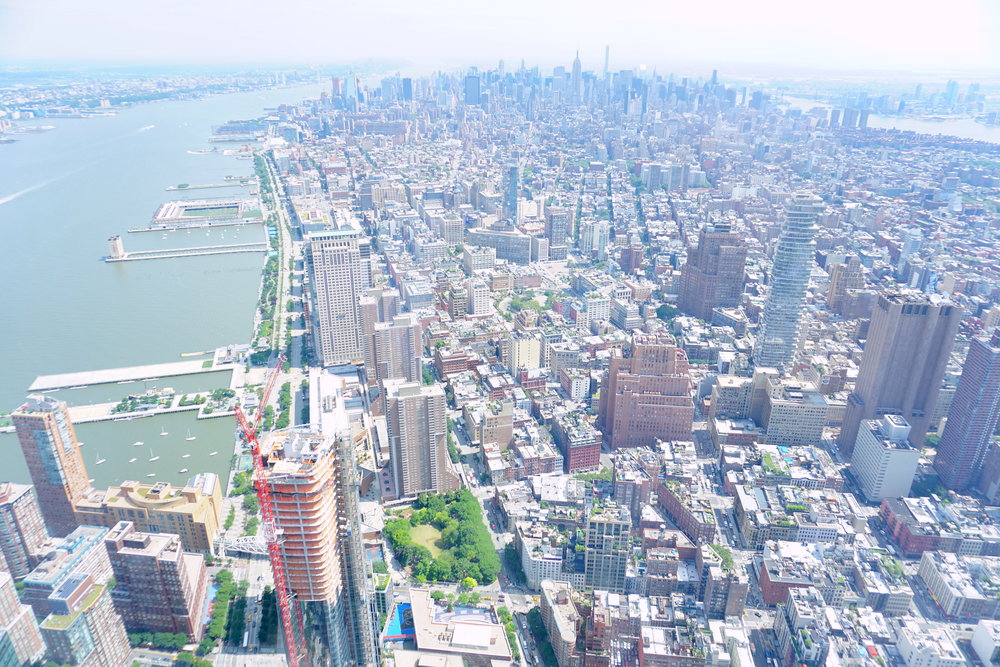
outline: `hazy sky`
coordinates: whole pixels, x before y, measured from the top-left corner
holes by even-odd
[[[665,68],[674,62],[770,64],[820,68],[927,70],[974,69],[1000,71],[1000,0],[666,0],[626,2],[579,0],[167,0],[0,0],[0,62],[65,61],[114,63],[238,63],[321,64],[373,58],[405,59],[417,66],[492,64],[503,57],[511,68],[523,57],[531,64],[569,63],[578,47],[586,70],[602,68],[605,44],[611,46],[612,68],[630,68],[640,64]]]

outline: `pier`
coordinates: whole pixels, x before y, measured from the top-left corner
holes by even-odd
[[[218,363],[213,360],[205,360],[197,359],[149,365],[116,368],[50,375],[38,376],[28,388],[28,392],[40,392],[102,384],[133,382],[143,380],[157,380],[161,378],[229,370],[233,370],[237,365],[229,361]],[[205,361],[211,362],[206,366]]]
[[[251,242],[249,243],[227,244],[187,248],[139,251],[126,252],[118,256],[108,256],[104,258],[106,263],[176,258],[250,252],[265,252],[269,249],[265,242]]]
[[[239,226],[258,224],[263,223],[262,219],[256,218],[244,218],[240,219],[230,219],[218,221],[179,222],[166,224],[159,224],[141,227],[137,227],[128,229],[128,233],[153,232],[160,232],[190,229],[205,229],[218,227]]]
[[[219,184],[210,184],[190,185],[186,187],[173,186],[169,186],[165,188],[168,191],[182,191],[202,189],[228,188],[239,187],[248,187],[254,185],[253,179],[246,181],[235,181]]]

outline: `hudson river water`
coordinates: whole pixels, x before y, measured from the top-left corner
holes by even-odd
[[[255,253],[104,264],[108,236],[122,234],[126,250],[256,241],[263,237],[261,227],[188,232],[127,234],[126,229],[147,224],[159,205],[166,200],[237,196],[247,190],[236,188],[167,192],[170,185],[222,183],[226,175],[251,175],[253,162],[221,155],[222,148],[236,148],[235,144],[219,144],[219,153],[190,154],[186,151],[207,148],[212,128],[228,120],[260,117],[266,108],[319,95],[322,85],[214,96],[198,100],[154,103],[126,110],[113,117],[81,119],[40,119],[29,124],[56,126],[47,133],[19,135],[19,142],[0,146],[0,233],[3,239],[0,281],[3,288],[0,347],[0,412],[10,412],[23,400],[28,386],[37,375],[177,361],[180,354],[249,341],[263,255]],[[99,487],[129,479],[182,482],[191,474],[208,470],[225,478],[233,447],[234,419],[196,420],[191,412],[183,414],[77,426],[89,474]],[[120,400],[126,393],[143,391],[143,382],[55,392],[51,394],[74,404]],[[147,382],[145,388],[170,386],[181,392],[228,387],[228,372]],[[5,467],[0,480],[30,481],[14,434],[1,434],[0,447]],[[197,440],[187,442],[188,430]]]

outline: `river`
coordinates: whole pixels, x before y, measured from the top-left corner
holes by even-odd
[[[46,133],[19,135],[19,142],[0,146],[0,226],[4,239],[4,261],[0,263],[0,284],[5,285],[3,325],[0,329],[0,412],[10,412],[23,400],[26,388],[37,375],[176,361],[180,354],[249,341],[263,255],[253,253],[105,264],[108,236],[122,234],[126,250],[254,241],[262,239],[261,226],[166,234],[127,234],[126,229],[147,224],[160,203],[169,200],[236,196],[247,191],[235,188],[166,192],[168,185],[222,183],[226,175],[252,175],[253,163],[220,153],[191,154],[187,151],[207,148],[212,128],[228,120],[259,117],[266,108],[318,95],[325,85],[318,85],[213,96],[202,99],[153,103],[121,111],[117,116],[82,119],[40,119],[29,124],[56,126]],[[196,472],[212,471],[224,478],[233,450],[233,418],[198,420],[191,413],[76,426],[89,473],[98,487],[157,474],[155,478],[180,484]],[[72,404],[119,400],[138,384],[61,391],[55,394]],[[30,481],[15,435],[3,434],[0,439],[7,470],[0,480]],[[184,392],[228,386],[227,372],[156,381]]]

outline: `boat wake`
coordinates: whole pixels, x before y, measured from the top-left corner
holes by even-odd
[[[50,179],[37,184],[0,198],[0,206],[15,200],[20,197],[33,191],[44,187],[52,183],[56,179]]]

